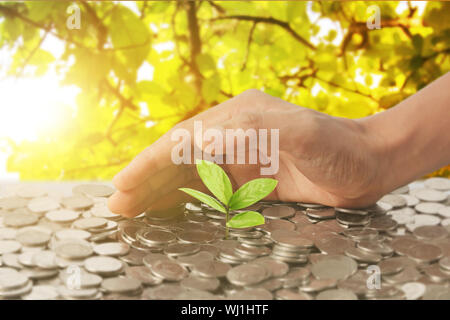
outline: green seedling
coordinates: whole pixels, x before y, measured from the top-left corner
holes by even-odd
[[[197,160],[196,165],[197,171],[204,184],[207,188],[216,198],[199,191],[188,188],[178,189],[184,192],[226,215],[226,226],[232,228],[245,228],[263,224],[265,223],[264,217],[260,213],[253,211],[248,211],[236,214],[229,220],[229,213],[233,211],[243,209],[255,203],[264,198],[272,192],[278,184],[277,180],[268,178],[260,178],[249,181],[240,187],[237,191],[233,193],[231,182],[225,171],[218,165],[212,162],[204,160]]]

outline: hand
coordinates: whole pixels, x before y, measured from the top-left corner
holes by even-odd
[[[363,121],[332,117],[315,111],[294,105],[256,90],[249,90],[188,120],[181,122],[132,160],[130,164],[114,177],[113,182],[118,190],[109,200],[109,206],[112,211],[130,217],[137,215],[149,208],[158,209],[171,207],[181,202],[193,200],[177,188],[188,187],[207,192],[196,172],[194,165],[175,165],[171,160],[171,150],[178,142],[171,141],[171,133],[178,128],[186,128],[193,135],[193,120],[203,120],[203,130],[209,127],[253,129],[279,129],[279,171],[271,177],[279,181],[277,188],[268,198],[273,200],[313,202],[332,206],[351,207],[362,207],[372,204],[384,194],[381,189],[383,158],[377,148],[377,137],[371,134],[366,128]],[[222,166],[232,180],[234,189],[251,179],[260,177],[260,165],[250,165],[224,164]]]

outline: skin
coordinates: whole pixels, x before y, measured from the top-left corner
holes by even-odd
[[[125,168],[114,177],[113,182],[118,191],[108,200],[110,210],[131,218],[148,209],[164,209],[185,201],[193,201],[190,197],[177,189],[181,187],[189,187],[208,193],[199,178],[193,165],[175,165],[171,160],[171,149],[180,142],[171,140],[172,131],[181,128],[188,129],[193,137],[193,120],[203,120],[203,132],[210,127],[220,129],[279,129],[279,170],[272,178],[279,180],[277,188],[267,199],[276,200],[309,202],[341,207],[365,207],[374,203],[385,194],[409,182],[450,163],[450,72],[443,76],[393,108],[378,114],[360,119],[348,119],[335,117],[295,105],[253,89],[249,90],[194,117],[180,123],[143,151]],[[234,165],[221,165],[231,178],[234,190],[249,180],[260,177],[259,165]],[[224,150],[215,150],[218,154]]]

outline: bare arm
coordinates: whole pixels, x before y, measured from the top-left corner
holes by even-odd
[[[364,125],[374,138],[374,146],[380,154],[380,159],[383,163],[381,171],[384,175],[381,192],[388,192],[394,189],[450,163],[450,71],[415,94],[400,103],[392,109],[361,120]]]

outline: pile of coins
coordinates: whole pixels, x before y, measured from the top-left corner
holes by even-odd
[[[333,208],[311,203],[292,203],[261,201],[249,208],[264,214],[265,225],[242,229],[226,229],[224,214],[202,204],[187,203],[165,211],[148,211],[131,220],[108,211],[106,203],[114,188],[101,184],[68,185],[61,182],[53,192],[38,184],[22,184],[13,188],[5,185],[0,196],[0,299],[224,299],[287,300],[424,299],[450,299],[450,179],[430,178],[398,189],[380,199],[374,206],[359,209]]]

